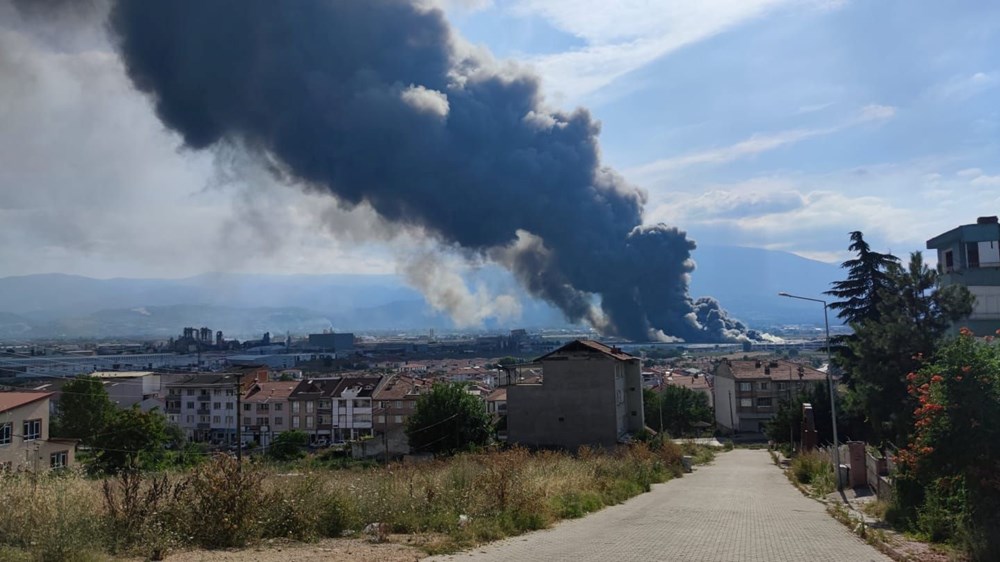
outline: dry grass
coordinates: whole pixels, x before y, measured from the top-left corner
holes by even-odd
[[[40,476],[7,475],[0,478],[0,558],[33,560],[92,560],[101,553],[129,554],[155,558],[175,549],[243,547],[269,539],[308,541],[356,533],[373,524],[389,533],[420,534],[439,538],[424,545],[427,551],[443,552],[544,527],[560,519],[577,517],[649,490],[652,484],[681,474],[681,448],[671,442],[655,448],[640,443],[611,452],[584,450],[575,455],[558,452],[531,452],[521,449],[463,455],[426,464],[283,474],[265,466],[245,463],[241,468],[230,457],[221,457],[190,471],[168,475],[126,475],[101,483],[76,474]]]

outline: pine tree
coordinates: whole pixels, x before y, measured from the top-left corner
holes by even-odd
[[[874,252],[863,238],[863,233],[859,231],[850,232],[851,243],[849,250],[856,253],[858,257],[842,262],[841,267],[848,270],[847,280],[832,283],[833,289],[824,293],[842,300],[830,303],[828,308],[839,311],[837,316],[850,324],[859,324],[879,318],[878,306],[881,292],[892,285],[887,271],[893,266],[899,264],[899,259],[893,254]]]

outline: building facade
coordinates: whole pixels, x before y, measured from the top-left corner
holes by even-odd
[[[269,380],[267,368],[248,368],[244,370],[225,373],[195,374],[164,384],[166,390],[165,409],[168,421],[179,426],[190,440],[198,442],[207,442],[218,445],[235,443],[240,415],[237,406],[237,393],[245,394],[253,384]],[[251,440],[244,436],[245,441]]]
[[[290,421],[290,411],[288,398],[297,386],[297,382],[280,381],[276,382],[259,382],[255,381],[248,390],[242,401],[242,423],[244,427],[244,440],[254,441],[263,447],[268,447],[277,435],[289,429]]]
[[[310,435],[310,443],[319,445],[346,442],[373,436],[373,395],[383,377],[377,376],[353,376],[302,380],[289,395],[291,429],[303,431]]]
[[[416,410],[417,398],[430,387],[430,383],[424,379],[402,374],[397,374],[389,377],[375,391],[373,409],[374,421],[373,428],[377,442],[372,446],[377,455],[399,456],[410,453],[409,441],[405,431],[407,422]]]
[[[929,250],[936,250],[941,275],[940,280],[942,286],[959,285],[965,286],[975,297],[974,309],[968,318],[954,326],[954,331],[963,326],[969,328],[978,335],[993,335],[1000,327],[1000,222],[996,216],[979,218],[975,224],[962,225],[928,240],[926,245]]]
[[[774,417],[780,400],[789,399],[806,389],[807,385],[826,380],[826,374],[803,364],[787,361],[748,360],[743,361],[723,360],[714,367],[713,389],[716,425],[725,432],[764,434],[768,422]]]
[[[70,467],[75,464],[76,440],[49,438],[51,393],[37,392],[1,392],[0,397],[0,471],[29,471],[33,472]]]
[[[615,348],[591,340],[575,340],[538,359],[542,372],[541,381],[530,383],[518,381],[507,386],[506,402],[508,442],[522,445],[574,449],[584,445],[609,447],[626,440],[627,436],[644,428],[643,398],[640,360]]]

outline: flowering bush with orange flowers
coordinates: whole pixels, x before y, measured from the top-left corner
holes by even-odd
[[[958,338],[943,346],[931,361],[918,370],[907,375],[907,391],[914,400],[913,421],[914,429],[909,443],[896,454],[897,473],[894,512],[899,522],[935,541],[949,542],[964,547],[975,560],[1000,560],[1000,347],[992,338],[978,339],[964,327]]]

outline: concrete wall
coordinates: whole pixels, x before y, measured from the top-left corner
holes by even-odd
[[[610,358],[598,358],[590,353],[565,359],[557,358],[543,362],[544,383],[540,384],[510,386],[507,390],[508,426],[508,442],[533,446],[553,446],[573,449],[583,445],[613,446],[625,431],[636,431],[643,427],[641,374],[637,363],[625,369],[626,363]],[[620,375],[620,387],[616,389],[616,366]],[[619,405],[618,389],[624,401]]]
[[[713,391],[714,395],[713,401],[715,409],[715,419],[718,427],[730,430],[739,423],[739,417],[736,411],[736,389],[734,379],[719,375],[724,366],[720,364],[720,371],[715,375]],[[731,396],[734,402],[729,401]]]

